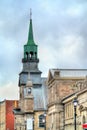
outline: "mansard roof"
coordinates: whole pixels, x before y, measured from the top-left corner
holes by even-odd
[[[47,107],[47,89],[46,82],[46,78],[42,78],[41,80],[42,84],[42,86],[37,88],[33,88],[34,104],[34,110],[44,110],[45,109],[46,111]]]

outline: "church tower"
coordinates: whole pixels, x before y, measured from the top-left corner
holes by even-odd
[[[33,81],[33,85],[34,87],[38,87],[37,85],[41,86],[41,82],[40,84],[41,78],[41,73],[42,73],[38,68],[39,59],[38,58],[38,47],[34,41],[33,33],[32,18],[32,13],[30,9],[30,21],[29,30],[27,43],[24,45],[24,55],[22,61],[23,65],[23,69],[21,73],[18,75],[20,75],[19,78],[19,86],[23,85],[27,85],[26,84],[28,77],[28,73],[30,73],[31,80]]]
[[[38,55],[38,47],[34,40],[33,33],[32,17],[32,13],[30,9],[30,20],[29,27],[28,38],[27,42],[24,46],[24,54],[22,60],[23,67],[21,73],[19,75],[19,104],[18,108],[14,109],[15,119],[15,128],[19,130],[23,128],[23,130],[33,130],[33,126],[36,129],[44,128],[44,122],[41,122],[43,115],[44,111],[48,110],[47,109],[47,93],[46,78],[41,77],[41,72],[38,67],[39,60]],[[21,123],[21,127],[20,125]],[[40,120],[37,120],[38,119]]]

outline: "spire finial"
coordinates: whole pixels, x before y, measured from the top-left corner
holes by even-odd
[[[32,11],[30,7],[30,22],[29,29],[28,40],[27,44],[30,44],[35,45],[33,37],[33,33],[32,20]]]
[[[32,9],[30,7],[30,19],[32,19]]]

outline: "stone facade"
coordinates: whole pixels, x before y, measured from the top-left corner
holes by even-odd
[[[46,116],[46,128],[44,127],[40,127],[39,124],[39,119],[40,115],[44,115],[44,111],[42,110],[38,110],[40,111],[34,111],[34,115],[33,112],[31,115],[30,113],[26,115],[28,116],[26,117],[27,116],[23,114],[19,115],[17,115],[19,114],[15,115],[15,126],[16,130],[21,130],[19,129],[23,130],[27,130],[27,125],[26,118],[28,119],[29,118],[33,118],[33,129],[36,130],[48,130],[48,116]]]
[[[73,101],[76,97],[78,102],[77,106],[76,111],[77,109],[76,114],[77,114],[76,119],[76,128],[79,130],[87,129],[87,125],[86,128],[83,128],[83,125],[87,123],[87,85],[83,80],[83,84],[79,84],[81,85],[82,89],[81,89],[75,93],[73,93],[73,94],[66,97],[62,100],[62,102],[64,105],[64,118],[65,116],[64,120],[65,118],[64,125],[64,130],[74,130],[74,108]]]
[[[5,102],[0,102],[0,130],[5,130],[6,128],[6,113],[5,115],[6,112],[5,105],[6,107]]]
[[[64,107],[61,101],[62,101],[62,99],[66,96],[70,94],[72,94],[78,90],[80,89],[78,88],[77,88],[75,84],[81,82],[85,79],[87,70],[70,70],[66,69],[68,70],[59,69],[61,70],[57,69],[53,69],[49,71],[48,80],[48,116],[49,122],[52,122],[50,123],[49,124],[49,129],[56,130],[64,130]]]

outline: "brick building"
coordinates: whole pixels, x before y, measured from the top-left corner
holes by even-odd
[[[19,102],[15,100],[3,100],[5,101],[1,101],[0,104],[0,130],[14,130],[14,117],[13,110],[15,107],[15,102]]]

